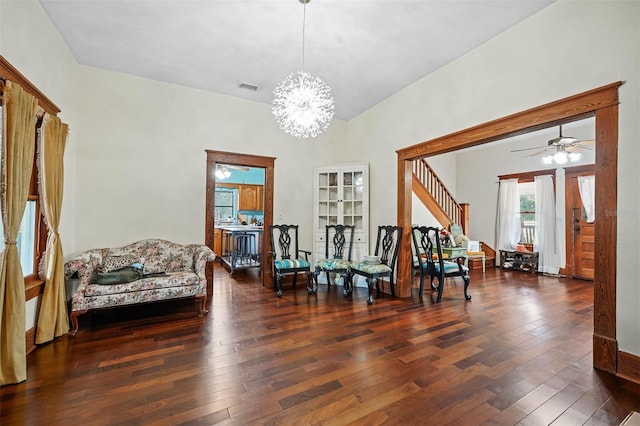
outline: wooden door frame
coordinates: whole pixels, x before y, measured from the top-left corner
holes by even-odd
[[[263,217],[264,215],[264,234],[262,252],[262,285],[269,288],[273,287],[273,280],[272,271],[267,261],[270,244],[269,226],[273,224],[274,165],[276,158],[246,154],[212,150],[205,150],[207,156],[206,175],[205,214],[205,244],[213,250],[215,223],[214,217],[215,205],[215,192],[216,182],[215,171],[218,164],[225,164],[261,168],[265,169]],[[207,267],[206,273],[207,279],[207,292],[210,297],[213,289],[213,266],[211,262]]]
[[[573,204],[573,191],[571,179],[578,176],[582,176],[595,175],[595,164],[589,164],[572,167],[565,167],[565,218],[566,222],[565,226],[566,236],[566,256],[565,275],[568,276],[573,277],[575,271],[574,268],[574,240],[573,229],[574,225],[572,220],[573,214],[572,208]]]
[[[411,296],[411,250],[410,239],[412,191],[412,160],[467,148],[595,116],[596,138],[596,156],[595,169],[597,198],[595,236],[599,248],[595,256],[593,359],[594,367],[619,375],[618,370],[618,359],[620,355],[616,338],[616,273],[617,255],[616,251],[617,229],[616,216],[604,212],[617,210],[617,188],[618,108],[619,100],[618,89],[624,82],[616,82],[457,132],[401,149],[397,151],[397,212],[398,224],[403,227],[403,238],[398,260],[397,294],[406,297]]]

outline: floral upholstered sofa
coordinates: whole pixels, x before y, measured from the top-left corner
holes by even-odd
[[[215,259],[215,254],[207,245],[195,244],[183,245],[160,239],[146,239],[122,247],[87,250],[65,263],[65,278],[79,278],[79,284],[72,297],[71,319],[73,327],[71,334],[75,335],[78,329],[78,316],[92,309],[105,308],[179,298],[194,297],[199,298],[198,308],[200,317],[206,312],[206,284],[205,269],[206,263]],[[118,280],[118,274],[126,278]]]

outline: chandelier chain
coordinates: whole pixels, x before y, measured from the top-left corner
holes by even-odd
[[[306,7],[307,3],[306,0],[303,4],[303,18],[302,39],[302,72],[304,72],[305,68],[305,37],[306,17]]]

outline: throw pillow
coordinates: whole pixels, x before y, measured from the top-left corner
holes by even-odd
[[[102,285],[112,285],[132,282],[142,278],[142,274],[140,270],[130,266],[117,270],[108,272],[99,272],[96,277],[95,284]]]
[[[131,265],[139,261],[138,256],[132,255],[123,255],[121,256],[107,256],[103,259],[102,264],[99,266],[98,271],[104,273],[119,270],[123,268]]]

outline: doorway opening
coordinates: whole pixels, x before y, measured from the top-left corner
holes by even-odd
[[[216,244],[216,214],[220,222],[221,218],[234,224],[244,220],[248,226],[251,220],[260,222],[265,230],[273,223],[273,208],[274,168],[275,158],[263,156],[212,150],[206,150],[207,159],[206,172],[205,217],[205,244],[215,252],[217,257],[223,256],[221,245]],[[265,232],[263,237],[256,249],[256,254],[263,260],[260,266],[263,287],[272,287],[273,283],[272,270],[264,260],[268,259],[269,233]],[[232,184],[233,188],[229,187],[228,179],[234,170],[256,169],[263,174],[263,185],[251,184]],[[227,199],[226,210],[220,209],[216,210],[216,189],[226,188],[231,189],[231,199],[227,194]],[[211,294],[213,282],[213,263],[207,266],[208,293]],[[240,191],[244,189],[245,199]],[[227,214],[226,218],[221,217],[223,213]],[[225,170],[229,173],[220,173]]]
[[[584,206],[592,202],[583,200],[595,196],[584,188],[589,187],[589,179],[595,179],[595,167],[591,165],[567,168],[565,174],[565,216],[567,221],[566,232],[567,249],[566,253],[566,275],[575,278],[593,281],[595,276],[595,212]]]
[[[435,139],[398,150],[398,170],[397,210],[398,224],[403,227],[403,240],[399,255],[397,287],[400,295],[406,297],[411,296],[411,248],[410,243],[413,160],[484,144],[525,133],[595,116],[596,130],[596,152],[595,175],[596,191],[599,195],[595,208],[597,218],[594,233],[598,248],[594,263],[594,314],[593,363],[594,367],[617,374],[618,344],[616,337],[616,249],[617,221],[613,215],[605,215],[605,211],[615,211],[617,207],[617,165],[619,88],[624,82],[616,82],[601,87]]]

